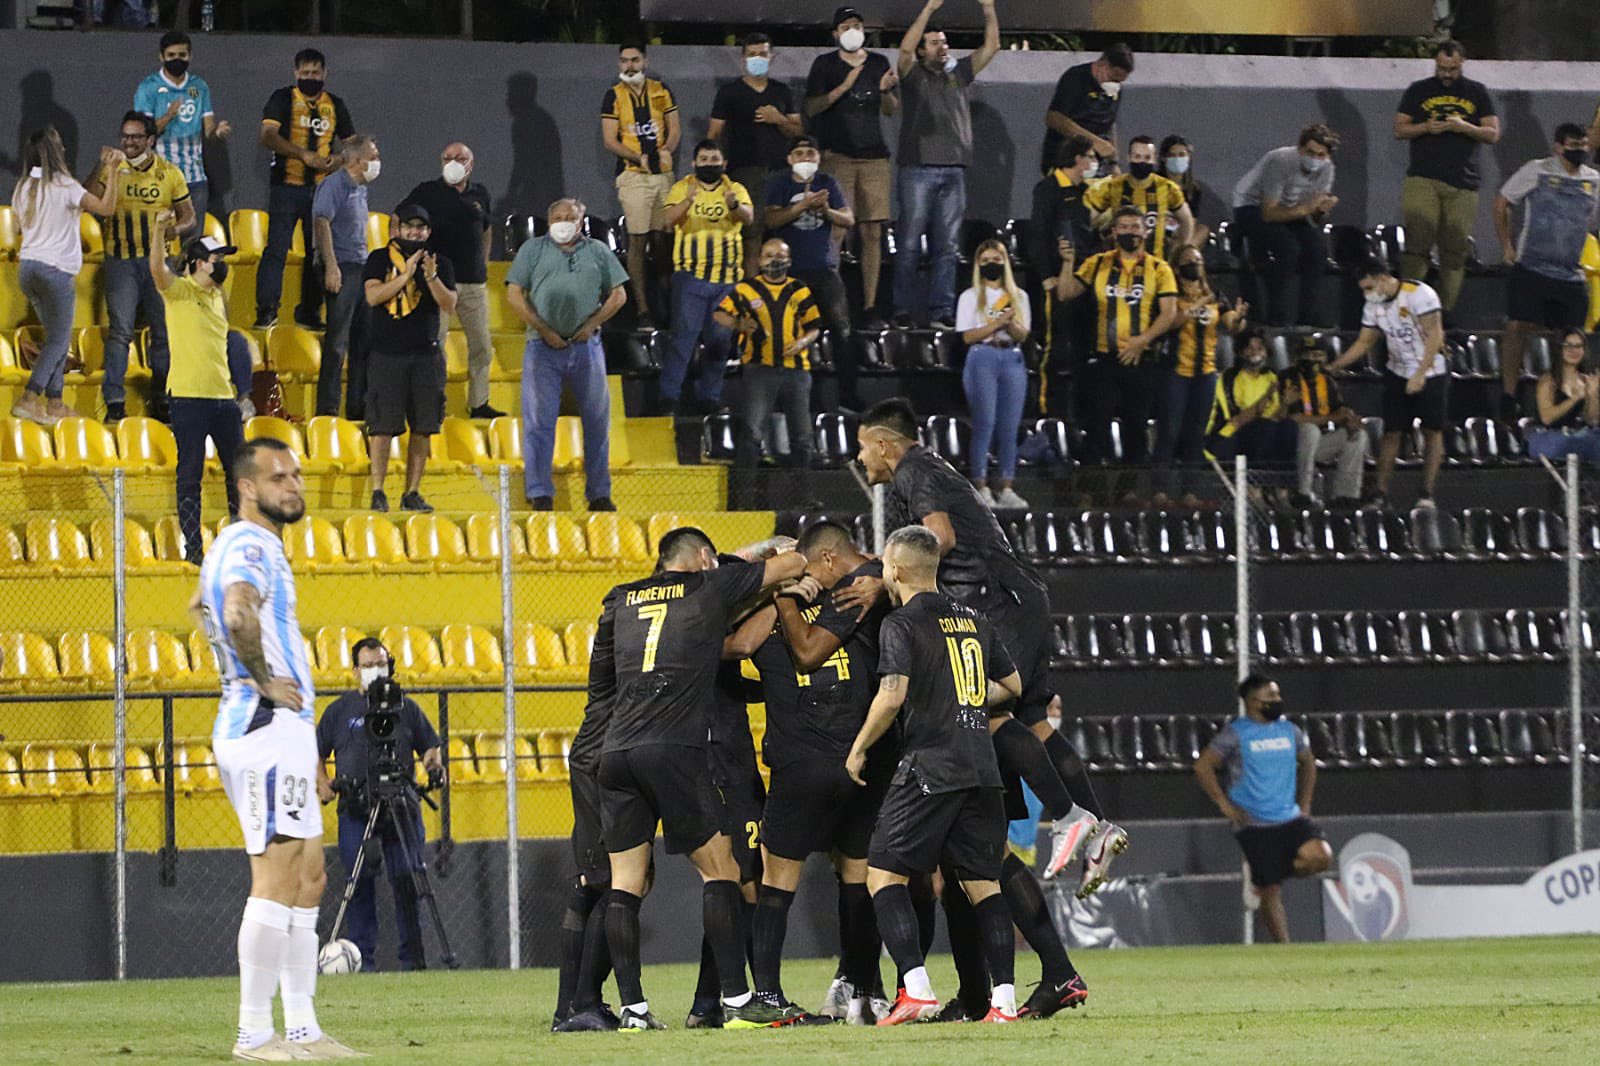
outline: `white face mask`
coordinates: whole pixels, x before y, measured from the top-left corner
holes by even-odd
[[[1380,305],[1387,302],[1389,298],[1385,294],[1380,291],[1367,291],[1364,295],[1366,303],[1372,305]]]
[[[381,161],[376,158],[367,162],[364,168],[363,175],[365,182],[370,183],[376,180],[379,176],[381,172]]]
[[[565,245],[573,242],[578,234],[579,223],[570,221],[553,222],[549,228],[549,233],[552,239],[558,244]]]
[[[127,157],[127,161],[131,167],[142,167],[149,158],[149,151],[133,156]]]
[[[840,33],[838,40],[841,48],[847,52],[856,52],[864,46],[865,35],[862,29],[853,27]]]
[[[387,676],[387,666],[368,666],[357,669],[360,680],[360,689],[364,694],[377,679]]]
[[[1313,174],[1323,171],[1329,164],[1331,160],[1324,157],[1314,157],[1302,155],[1302,165],[1306,172]]]
[[[812,180],[818,171],[818,163],[810,161],[794,163],[792,169],[795,178],[802,182],[808,182]]]
[[[1120,96],[1121,86],[1120,82],[1107,81],[1100,83],[1100,90],[1107,96],[1114,100]]]
[[[442,177],[445,182],[452,185],[459,184],[466,179],[468,172],[465,164],[457,160],[451,160],[443,164],[442,171]]]
[[[957,59],[953,56],[947,56],[944,61],[943,65],[943,69],[946,74],[952,73],[956,70],[958,63]]]
[[[631,87],[636,88],[642,85],[645,80],[645,75],[643,71],[620,74],[620,80]]]
[[[1166,159],[1166,165],[1168,173],[1172,175],[1183,175],[1188,172],[1190,165],[1190,157],[1184,156],[1173,156]]]

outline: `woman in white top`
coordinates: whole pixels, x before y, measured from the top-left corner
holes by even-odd
[[[982,243],[975,253],[971,287],[960,295],[955,322],[968,349],[962,380],[972,420],[970,475],[982,498],[993,508],[1026,508],[1029,504],[1012,489],[1018,454],[1018,433],[1023,412],[1028,379],[1022,346],[1029,336],[1031,322],[1028,298],[1015,282],[1007,249],[1001,241],[991,239]],[[990,443],[996,443],[999,491],[991,491],[988,481]]]
[[[12,205],[21,227],[22,241],[19,257],[19,287],[32,305],[44,331],[44,339],[23,396],[14,404],[11,414],[47,426],[76,413],[63,402],[63,380],[74,317],[75,279],[82,266],[80,215],[83,209],[107,217],[116,209],[116,183],[111,183],[100,197],[90,194],[74,179],[67,165],[63,146],[55,127],[46,127],[28,136],[23,155],[22,175],[13,192]],[[100,167],[115,167],[121,160],[121,153],[111,148],[101,148]]]

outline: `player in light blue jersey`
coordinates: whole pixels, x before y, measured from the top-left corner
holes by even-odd
[[[189,36],[181,31],[171,31],[162,36],[158,45],[162,68],[142,80],[135,93],[134,109],[153,117],[158,129],[157,153],[179,167],[188,186],[199,224],[203,229],[209,189],[204,162],[204,141],[208,138],[226,138],[231,132],[231,124],[215,119],[209,86],[203,78],[189,72],[192,48]]]
[[[296,616],[294,579],[283,548],[282,529],[304,515],[303,479],[296,456],[282,442],[258,438],[238,451],[235,466],[240,519],[219,533],[200,570],[200,587],[189,605],[215,650],[223,690],[213,734],[213,748],[222,783],[239,819],[251,865],[251,885],[237,941],[241,989],[235,1060],[272,1062],[355,1057],[359,1054],[320,1031],[314,1008],[318,958],[317,917],[325,885],[322,820],[316,794],[318,755],[314,724],[311,669]],[[273,1027],[272,998],[281,984],[285,1034],[279,1038]]]

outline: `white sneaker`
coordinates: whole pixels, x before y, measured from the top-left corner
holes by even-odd
[[[232,1048],[232,1059],[240,1061],[265,1062],[308,1061],[313,1057],[305,1052],[302,1046],[291,1043],[280,1035],[274,1034],[268,1041],[254,1047],[247,1047],[237,1044]]]
[[[1088,853],[1083,879],[1076,896],[1082,900],[1092,894],[1108,880],[1110,867],[1114,858],[1128,848],[1128,838],[1124,829],[1110,822],[1103,822],[1101,826],[1100,840]]]
[[[866,1026],[872,1026],[876,1024],[877,1016],[871,1007],[868,997],[854,996],[850,999],[844,1019],[847,1025]]]
[[[1029,505],[1028,501],[1015,492],[1013,488],[1007,486],[995,498],[994,505],[1000,509],[1027,509]]]
[[[868,1000],[873,1016],[877,1020],[882,1020],[888,1016],[893,1007],[893,1003],[885,997],[873,996]]]
[[[247,421],[256,416],[257,411],[252,399],[249,395],[237,398],[237,404],[240,409],[242,420]]]
[[[841,977],[835,977],[829,987],[816,1014],[836,1019],[847,1018],[855,995],[853,985]]]
[[[1043,875],[1043,880],[1052,880],[1076,859],[1088,842],[1099,831],[1099,821],[1087,811],[1083,811],[1079,817],[1066,821],[1057,821],[1052,828],[1051,841],[1051,856]]]
[[[294,1043],[290,1045],[301,1050],[304,1058],[315,1060],[346,1059],[370,1057],[365,1053],[360,1052],[325,1034],[316,1040],[302,1043]]]
[[[985,505],[992,509],[996,507],[997,501],[990,487],[986,485],[977,488],[978,495]]]

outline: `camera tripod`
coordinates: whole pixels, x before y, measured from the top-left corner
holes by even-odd
[[[397,846],[406,868],[418,909],[409,917],[420,963],[422,956],[420,906],[425,903],[440,942],[442,963],[449,969],[459,968],[460,963],[450,945],[421,853],[421,842],[412,839],[413,821],[406,807],[406,789],[414,789],[419,797],[433,806],[425,794],[433,788],[417,789],[408,782],[394,784],[380,779],[369,793],[371,806],[356,859],[343,893],[329,939],[337,939],[348,907],[360,880],[369,848],[374,845],[380,817],[384,817],[394,833]]]

